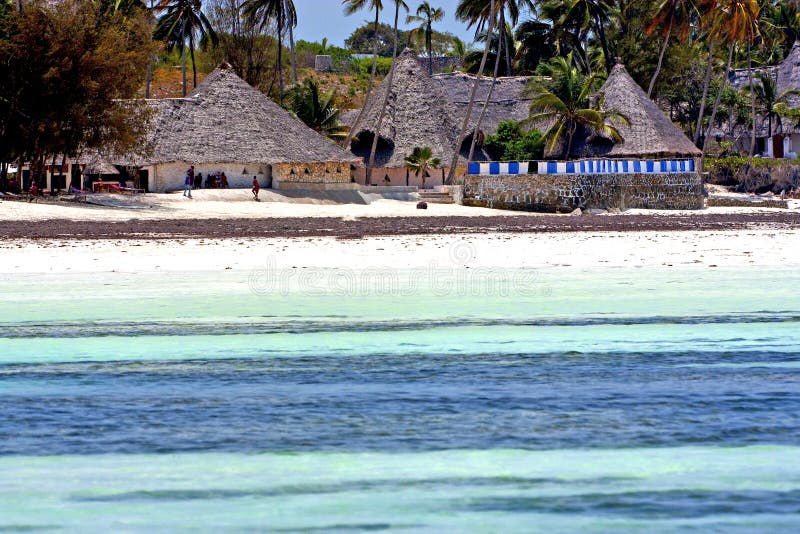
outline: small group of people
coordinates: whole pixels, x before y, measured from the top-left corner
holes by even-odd
[[[206,178],[204,185],[202,173],[195,173],[195,168],[193,164],[187,170],[185,176],[183,197],[193,198],[190,191],[203,188],[210,189],[224,189],[229,188],[229,182],[225,173],[221,172],[209,173]]]

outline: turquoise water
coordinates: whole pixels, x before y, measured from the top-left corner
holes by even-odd
[[[424,273],[401,270],[376,273],[279,273],[279,285],[265,284],[261,273],[124,274],[36,276],[0,275],[0,531],[98,532],[361,532],[545,532],[582,530],[594,532],[798,532],[800,517],[800,301],[784,289],[800,285],[800,274],[789,269],[695,269],[673,270],[619,269]]]

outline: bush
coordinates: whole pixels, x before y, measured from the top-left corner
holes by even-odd
[[[516,121],[502,121],[498,126],[496,133],[487,137],[484,143],[484,149],[493,160],[504,161],[523,161],[541,159],[543,155],[544,143],[543,134],[537,130],[525,131]]]
[[[780,159],[752,158],[734,155],[721,158],[710,158],[706,160],[705,169],[708,173],[708,182],[710,183],[735,187],[736,191],[762,193],[770,191],[777,193],[797,187],[800,183],[800,166]]]

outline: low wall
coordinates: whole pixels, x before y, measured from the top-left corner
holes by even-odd
[[[578,208],[596,208],[691,209],[703,209],[704,203],[701,177],[695,173],[677,173],[673,174],[611,174],[573,175],[518,175],[502,176],[470,175],[465,178],[463,205],[518,210],[553,212],[568,212]]]

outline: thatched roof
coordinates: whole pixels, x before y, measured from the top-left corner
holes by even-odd
[[[619,124],[617,125],[624,142],[615,144],[602,140],[596,141],[576,138],[574,154],[584,156],[629,157],[639,158],[644,157],[654,158],[700,156],[701,152],[686,136],[657,106],[631,77],[622,64],[617,64],[598,94],[603,100],[603,108],[621,113],[629,119],[630,125]]]
[[[433,81],[412,50],[406,49],[397,59],[393,67],[394,75],[385,115],[381,124],[376,164],[385,167],[400,167],[404,165],[404,159],[416,146],[429,147],[435,156],[448,163],[458,136],[458,126],[454,118],[457,114],[438,84]],[[389,75],[372,94],[361,119],[353,125],[355,135],[352,147],[353,152],[367,160],[383,102],[388,89]]]
[[[481,124],[481,131],[490,134],[495,132],[500,122],[506,120],[522,121],[529,116],[530,98],[524,95],[523,90],[531,77],[502,77],[497,79],[486,114]],[[464,119],[475,80],[475,75],[458,72],[435,75],[433,78],[440,86],[457,111],[457,119],[460,124]],[[479,83],[479,87],[476,96],[476,101],[470,120],[470,128],[474,130],[476,126],[492,84],[492,78],[482,77]]]
[[[780,95],[789,91],[795,91],[800,90],[800,41],[796,41],[791,50],[778,69],[777,82],[777,93]],[[789,99],[792,106],[797,106],[800,102],[800,98],[796,97],[790,97]]]
[[[147,103],[155,108],[151,134],[152,154],[143,159],[149,164],[182,161],[200,164],[209,163],[288,163],[357,162],[358,158],[306,126],[260,91],[252,87],[227,67],[220,67],[211,73],[187,98],[151,100]]]

